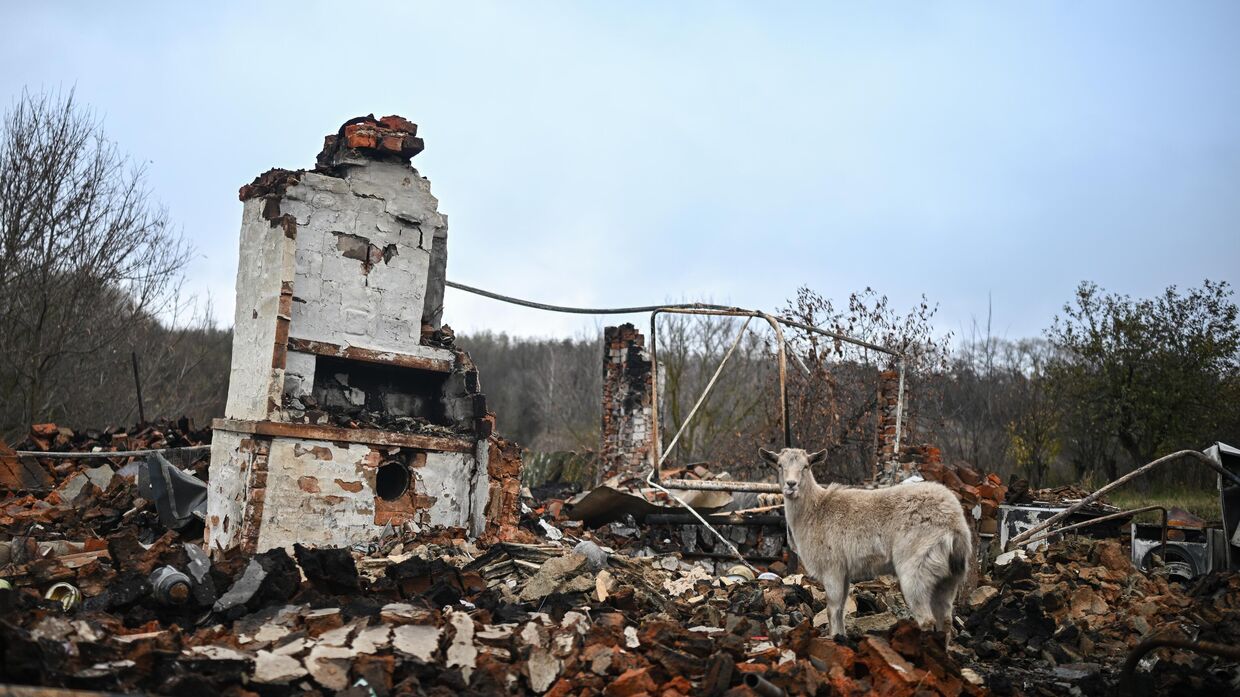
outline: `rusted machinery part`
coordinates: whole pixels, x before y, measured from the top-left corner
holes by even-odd
[[[1024,544],[1031,544],[1044,541],[1043,539],[1069,531],[1091,526],[1101,522],[1113,521],[1117,518],[1124,518],[1149,511],[1162,511],[1163,531],[1167,530],[1167,506],[1143,506],[1142,507],[1110,514],[1058,528],[1041,533],[1036,537],[1025,539]],[[1163,532],[1163,542],[1167,542],[1167,533]]]
[[[743,679],[743,684],[758,694],[764,697],[784,697],[785,691],[781,688],[771,683],[761,676],[755,673],[745,673]]]
[[[1136,668],[1142,658],[1151,651],[1160,648],[1171,648],[1220,657],[1240,662],[1240,646],[1229,645],[1171,637],[1153,637],[1143,641],[1134,648],[1126,660],[1121,670],[1117,694],[1124,695],[1133,695]]]
[[[1163,464],[1186,457],[1193,458],[1214,470],[1234,485],[1240,486],[1240,477],[1226,469],[1202,452],[1191,450],[1181,450],[1157,459],[1109,483],[1066,509],[1008,541],[1006,548],[1011,549],[1026,542],[1035,535],[1051,527],[1082,508],[1094,502],[1109,492]]]

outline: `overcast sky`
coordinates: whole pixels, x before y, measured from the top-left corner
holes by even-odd
[[[1240,2],[1125,2],[777,4],[615,3],[5,3],[0,9],[0,94],[9,102],[24,88],[71,88],[106,119],[107,133],[135,158],[149,162],[149,185],[197,249],[188,286],[211,299],[224,324],[231,324],[240,214],[237,189],[270,167],[310,168],[324,136],[352,115],[398,113],[419,124],[427,149],[414,160],[449,217],[449,279],[546,302],[598,306],[700,299],[775,310],[805,284],[834,299],[871,285],[905,308],[924,294],[940,304],[939,327],[960,333],[993,302],[996,331],[1011,338],[1038,334],[1082,279],[1135,296],[1211,278],[1237,282],[1240,242]],[[460,332],[489,328],[528,336],[593,332],[599,320],[521,310],[449,290],[444,318]]]

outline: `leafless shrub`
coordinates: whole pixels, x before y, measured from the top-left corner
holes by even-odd
[[[897,359],[888,354],[794,328],[787,334],[795,368],[788,373],[794,444],[812,449],[826,449],[830,460],[838,464],[832,472],[848,481],[859,481],[869,474],[876,458],[877,410],[879,372],[897,367]],[[924,405],[937,403],[936,383],[925,378],[941,372],[947,364],[949,335],[936,335],[932,322],[937,309],[924,299],[902,315],[892,307],[888,299],[870,288],[850,295],[846,308],[837,308],[834,302],[803,286],[793,301],[781,313],[788,318],[905,354],[906,384],[914,398],[907,402],[905,418],[912,427],[920,424]]]
[[[131,161],[108,140],[93,113],[75,103],[73,95],[23,92],[6,114],[0,134],[0,327],[0,391],[4,396],[0,431],[11,432],[34,420],[63,418],[76,398],[84,369],[132,336],[136,326],[168,310],[190,251],[170,225],[165,211],[151,201],[142,166]]]

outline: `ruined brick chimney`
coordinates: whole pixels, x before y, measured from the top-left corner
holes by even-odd
[[[597,481],[601,482],[616,476],[626,479],[645,476],[649,469],[655,428],[652,405],[654,370],[644,337],[632,324],[627,323],[618,327],[605,327],[603,342],[603,359],[604,377],[603,384],[600,463]]]
[[[871,479],[877,484],[893,484],[903,480],[915,472],[915,464],[905,457],[911,445],[909,441],[910,427],[906,408],[904,418],[900,417],[900,408],[908,403],[908,393],[906,385],[903,405],[900,404],[899,395],[900,385],[899,372],[895,370],[885,370],[880,373],[880,383],[878,393],[878,422],[876,462],[876,468]],[[899,431],[898,441],[901,452],[897,453],[897,427]]]
[[[494,437],[477,371],[466,353],[453,347],[450,328],[441,325],[446,264],[447,225],[427,182],[409,163],[424,148],[415,125],[400,116],[354,118],[326,138],[314,171],[270,170],[239,190],[243,206],[231,374],[225,418],[214,421],[206,539],[213,550],[237,547],[252,551],[302,544],[344,546],[374,539],[387,524],[458,527],[477,535],[516,522],[520,460],[516,449]]]

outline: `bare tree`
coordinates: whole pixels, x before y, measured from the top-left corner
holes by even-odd
[[[1008,437],[1006,426],[1011,419],[1011,379],[1014,373],[1007,360],[1015,355],[1010,342],[994,335],[992,329],[993,314],[988,307],[985,325],[981,327],[975,318],[972,323],[968,339],[958,346],[941,381],[942,395],[939,436],[949,460],[966,463],[991,471],[999,471],[1007,453]]]
[[[165,210],[151,202],[142,165],[131,162],[104,134],[99,120],[69,95],[23,92],[6,114],[0,134],[0,327],[0,387],[5,397],[0,429],[11,430],[37,419],[54,418],[64,413],[78,375],[60,367],[88,361],[123,341],[138,320],[164,312],[174,295],[190,250],[169,224]]]
[[[1008,400],[1011,414],[1006,426],[1008,438],[1008,453],[1015,465],[1023,470],[1035,487],[1044,485],[1062,450],[1062,441],[1060,436],[1061,408],[1051,393],[1047,373],[1048,364],[1053,358],[1053,349],[1047,341],[1036,339],[1027,339],[1009,344],[1005,362],[1011,372]]]
[[[778,432],[778,400],[775,356],[765,321],[751,321],[718,380],[692,420],[685,424],[689,414],[743,326],[744,319],[699,315],[669,314],[659,317],[658,358],[663,382],[660,397],[660,412],[665,448],[675,432],[685,428],[669,461],[680,465],[707,461],[734,474],[747,472],[756,465],[754,443],[765,441],[765,432]]]
[[[868,474],[876,460],[879,371],[895,368],[898,361],[891,355],[796,329],[787,333],[794,369],[788,373],[794,443],[812,449],[827,449],[832,476],[857,482]],[[907,387],[914,397],[906,405],[907,422],[910,426],[933,416],[938,409],[923,409],[927,405],[938,405],[937,385],[931,378],[946,369],[948,336],[936,336],[932,322],[937,309],[923,299],[903,314],[894,309],[886,297],[869,288],[850,295],[846,308],[837,308],[833,302],[805,286],[782,312],[787,317],[901,353],[905,356]]]

